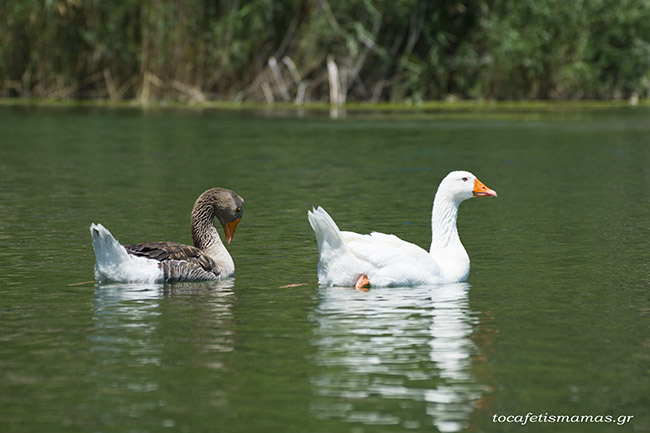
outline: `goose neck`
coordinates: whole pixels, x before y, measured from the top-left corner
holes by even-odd
[[[457,219],[458,209],[460,202],[457,202],[451,198],[440,194],[436,194],[432,211],[432,240],[431,249],[438,248],[436,249],[445,248],[460,241],[457,229]]]
[[[192,214],[191,223],[192,235],[194,246],[204,251],[219,245],[223,245],[214,224],[215,211],[213,206],[206,204],[197,203],[194,208]]]

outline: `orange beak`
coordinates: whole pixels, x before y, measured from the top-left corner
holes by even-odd
[[[484,185],[482,182],[475,178],[473,193],[474,196],[488,196],[497,197],[497,193],[493,190]]]
[[[228,244],[230,244],[234,236],[236,228],[241,219],[240,218],[225,224],[224,228],[225,232],[226,239]]]

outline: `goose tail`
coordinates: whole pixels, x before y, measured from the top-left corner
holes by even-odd
[[[320,205],[319,207],[308,212],[308,219],[311,226],[314,231],[317,240],[319,251],[322,251],[326,245],[332,249],[336,249],[344,247],[344,243],[341,237],[341,233],[338,227],[334,221],[330,216]]]
[[[130,260],[126,250],[103,225],[92,223],[90,227],[92,242],[96,260],[94,271],[95,279],[99,282],[110,280],[115,280],[120,268]]]

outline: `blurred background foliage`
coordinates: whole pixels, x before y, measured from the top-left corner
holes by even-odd
[[[648,97],[650,93],[650,0],[238,0],[0,0],[0,97],[87,98],[200,101],[281,101],[301,103],[319,101],[388,101],[413,103],[443,99],[610,99]]]

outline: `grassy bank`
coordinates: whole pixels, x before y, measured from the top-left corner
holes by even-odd
[[[134,100],[87,99],[83,100],[68,99],[0,98],[0,106],[11,107],[83,107],[147,109],[171,109],[194,110],[211,109],[231,111],[249,111],[330,112],[335,109],[342,113],[377,113],[381,112],[402,113],[432,112],[449,113],[515,113],[566,112],[595,111],[617,109],[631,109],[645,107],[650,107],[650,98],[631,102],[628,100],[562,101],[429,101],[415,104],[409,103],[349,103],[335,108],[331,104],[315,102],[298,105],[291,103],[275,103],[212,101],[204,101],[197,103],[191,103],[179,101],[149,101],[145,102]]]

